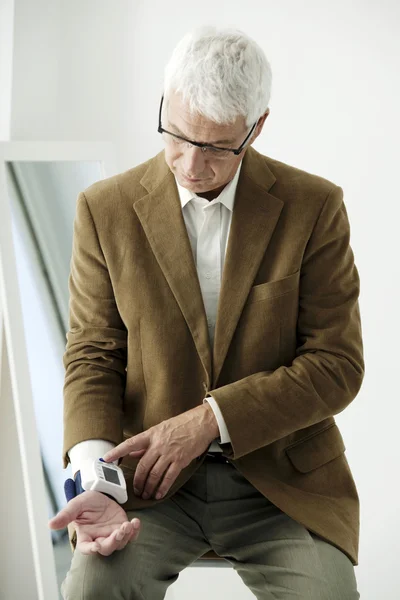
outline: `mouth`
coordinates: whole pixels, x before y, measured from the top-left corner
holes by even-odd
[[[187,182],[194,183],[205,181],[202,179],[197,179],[189,178],[186,176],[182,174],[183,177]]]

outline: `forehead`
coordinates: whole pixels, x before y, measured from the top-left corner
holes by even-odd
[[[175,132],[189,139],[212,144],[218,144],[233,142],[237,140],[238,135],[245,131],[245,117],[239,116],[233,123],[227,124],[218,124],[202,115],[191,113],[188,105],[183,100],[179,94],[171,93],[168,98],[167,107],[165,114],[169,127]]]

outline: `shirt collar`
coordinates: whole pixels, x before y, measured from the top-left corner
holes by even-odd
[[[222,191],[210,204],[220,202],[226,206],[229,210],[233,211],[234,204],[237,185],[242,164],[242,160],[238,167],[234,177],[225,187]],[[182,208],[187,204],[194,198],[198,198],[203,199],[187,189],[180,185],[175,177],[176,184],[178,189],[179,196]]]

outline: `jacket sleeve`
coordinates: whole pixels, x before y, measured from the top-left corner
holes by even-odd
[[[65,370],[64,389],[64,430],[63,459],[64,469],[69,464],[68,450],[81,441],[92,439],[104,439],[116,445],[122,441],[122,411],[126,377],[127,351],[127,331],[117,308],[108,269],[85,194],[83,192],[78,195],[74,225],[72,254],[69,281],[70,302],[69,309],[69,328],[63,362]]]
[[[297,326],[297,344],[295,356],[290,366],[281,366],[273,371],[257,372],[237,381],[209,391],[219,406],[231,438],[231,444],[226,453],[236,459],[297,431],[317,423],[342,411],[355,397],[360,389],[364,374],[363,346],[359,306],[360,281],[350,243],[350,227],[341,187],[335,186],[327,196],[304,252],[300,275],[299,292],[299,308]]]

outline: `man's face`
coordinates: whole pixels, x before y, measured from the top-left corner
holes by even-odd
[[[237,156],[230,152],[230,157],[222,159],[210,157],[198,147],[185,144],[175,144],[171,138],[165,146],[165,158],[167,163],[180,185],[194,193],[210,200],[218,195],[227,184],[232,180],[245,153],[245,149]],[[246,127],[245,118],[241,115],[234,123],[227,125],[219,125],[199,115],[192,115],[183,102],[179,94],[171,93],[169,97],[168,107],[164,112],[162,126],[166,129],[189,140],[226,148],[238,148],[249,133],[250,128]],[[267,115],[260,120],[246,147],[256,138],[260,132],[264,121]]]

